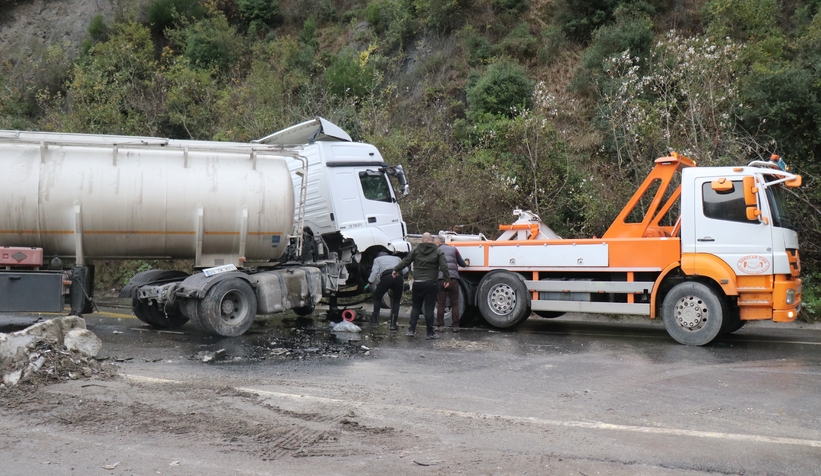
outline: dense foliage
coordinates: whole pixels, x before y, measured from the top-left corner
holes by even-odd
[[[671,3],[654,0],[147,0],[145,9],[134,17],[88,19],[88,40],[79,48],[57,42],[38,52],[39,62],[5,56],[0,59],[0,128],[150,135],[184,138],[247,141],[317,115],[337,123],[358,139],[376,144],[389,161],[405,165],[414,192],[402,205],[411,233],[453,228],[495,236],[497,224],[510,221],[512,208],[533,209],[562,236],[600,236],[657,157],[674,148],[704,164],[741,164],[777,152],[804,177],[805,186],[792,194],[801,240],[807,310],[821,313],[821,189],[821,0],[697,0]],[[0,11],[15,3],[0,0]]]

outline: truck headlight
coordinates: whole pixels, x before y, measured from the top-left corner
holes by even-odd
[[[795,300],[796,292],[794,289],[788,289],[786,292],[786,304],[790,305],[794,304]]]

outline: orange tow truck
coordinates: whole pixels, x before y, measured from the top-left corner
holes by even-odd
[[[463,309],[467,315],[478,312],[489,324],[501,328],[515,327],[533,314],[549,318],[572,312],[660,316],[670,337],[685,345],[705,345],[721,335],[735,331],[751,320],[794,321],[800,309],[802,286],[797,234],[789,215],[785,197],[786,189],[801,186],[801,176],[793,174],[778,156],[737,167],[697,167],[693,160],[676,153],[655,160],[655,166],[601,239],[562,239],[531,212],[516,210],[517,222],[500,226],[501,237],[489,241],[480,236],[446,233],[446,238],[470,264],[461,271]]]

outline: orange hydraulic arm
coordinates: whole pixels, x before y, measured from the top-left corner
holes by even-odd
[[[678,232],[678,224],[671,226],[661,226],[660,222],[675,204],[681,193],[681,185],[670,191],[665,201],[665,196],[672,185],[672,180],[678,171],[686,167],[696,166],[695,161],[672,151],[671,156],[655,159],[655,166],[607,231],[602,238],[633,238],[675,236]],[[643,217],[640,222],[627,222],[634,211]],[[647,208],[643,210],[638,208],[645,197],[651,200]]]

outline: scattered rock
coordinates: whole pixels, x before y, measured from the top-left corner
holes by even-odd
[[[73,329],[65,335],[64,344],[68,350],[75,350],[92,357],[96,356],[102,348],[102,341],[92,332],[85,329]]]
[[[227,352],[225,348],[212,352],[203,351],[198,354],[200,356],[203,363],[209,363],[215,361],[221,360],[227,357]]]
[[[21,369],[15,371],[9,372],[3,375],[3,383],[8,386],[13,386],[17,384],[21,378],[23,370]]]
[[[108,378],[117,374],[116,369],[110,365],[105,366],[99,361],[92,359],[101,349],[102,343],[93,332],[86,330],[84,319],[74,316],[67,316],[37,323],[23,330],[8,334],[0,334],[0,369],[3,369],[2,382],[4,386],[11,387],[24,383],[35,385],[69,379],[90,378],[95,377]]]
[[[86,329],[85,319],[75,316],[67,316],[37,323],[23,330],[7,334],[0,334],[0,368],[8,368],[17,363],[29,360],[27,349],[30,345],[43,341],[56,348],[63,345],[66,334],[75,329]]]

